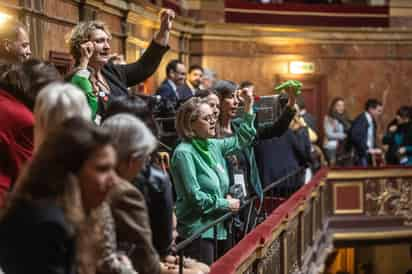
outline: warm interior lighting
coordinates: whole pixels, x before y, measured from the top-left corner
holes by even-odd
[[[289,72],[292,74],[303,74],[314,73],[315,68],[314,63],[309,62],[295,61],[291,61],[289,64]]]
[[[11,16],[7,14],[0,12],[0,25],[2,24],[11,18]]]

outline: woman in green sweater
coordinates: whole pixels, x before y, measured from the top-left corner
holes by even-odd
[[[176,206],[176,213],[178,221],[177,230],[182,241],[223,214],[230,211],[237,212],[240,206],[240,201],[228,195],[229,187],[229,179],[225,160],[225,156],[252,144],[256,133],[253,123],[255,117],[252,110],[253,106],[253,97],[249,92],[244,92],[240,95],[244,98],[245,106],[245,113],[239,129],[234,137],[219,139],[213,139],[217,120],[211,107],[203,100],[199,98],[193,98],[189,100],[180,107],[176,119],[176,129],[182,141],[176,148],[171,161],[171,171],[177,195]],[[213,239],[213,228],[204,233],[185,250],[185,255],[192,257],[210,265],[213,261],[214,248]],[[217,229],[217,237],[219,241],[219,247],[218,254],[224,252],[227,236],[227,231],[224,224],[218,224]]]

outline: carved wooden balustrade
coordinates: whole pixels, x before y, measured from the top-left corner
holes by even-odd
[[[250,233],[226,254],[212,265],[211,274],[250,273],[289,274],[296,273],[323,273],[326,258],[333,251],[334,245],[338,245],[362,241],[410,241],[412,237],[412,168],[387,167],[389,168],[371,169],[320,170],[310,183],[305,185],[285,202],[278,207],[266,220]]]

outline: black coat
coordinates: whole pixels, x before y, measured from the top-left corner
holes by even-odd
[[[367,144],[369,124],[365,113],[361,113],[353,122],[350,131],[350,144],[354,147],[356,155],[361,158],[367,157],[368,153],[368,148]],[[373,121],[373,130],[374,134],[373,147],[377,146],[376,145],[376,134],[377,126],[375,121],[372,117]]]
[[[22,202],[9,212],[0,222],[0,265],[4,272],[8,274],[22,274],[31,273],[54,274],[70,274],[75,273],[74,268],[75,248],[74,239],[71,235],[70,231],[70,227],[65,220],[63,210],[55,205],[50,204],[43,206],[35,205]]]
[[[178,100],[177,94],[169,82],[168,79],[165,79],[159,87],[156,94],[160,95],[162,98],[176,103]]]
[[[189,86],[185,83],[185,84],[178,86],[177,91],[179,97],[179,101],[183,102],[194,96],[193,92],[192,91]]]
[[[144,53],[136,62],[123,65],[116,65],[111,62],[107,63],[102,69],[102,73],[110,88],[110,96],[115,97],[129,94],[128,93],[128,87],[134,86],[142,82],[151,76],[157,69],[161,61],[163,56],[169,48],[160,45],[152,41],[151,43]]]
[[[257,165],[263,182],[265,186],[291,173],[300,167],[304,166],[310,162],[311,144],[309,138],[308,131],[306,128],[302,128],[296,131],[293,131],[289,129],[280,137],[259,142],[255,147]],[[301,185],[304,181],[298,181],[288,187],[295,189]]]

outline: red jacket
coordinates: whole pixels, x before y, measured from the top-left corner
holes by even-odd
[[[0,207],[2,202],[1,199],[5,192],[8,191],[17,178],[22,167],[27,160],[31,158],[33,149],[33,137],[34,117],[31,111],[24,105],[14,97],[0,88]]]

